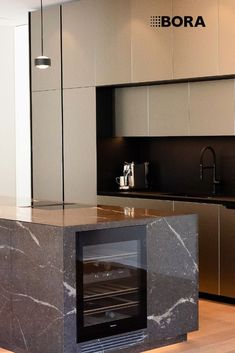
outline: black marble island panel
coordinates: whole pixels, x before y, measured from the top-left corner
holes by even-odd
[[[156,347],[186,340],[187,333],[198,328],[198,275],[197,246],[197,219],[195,215],[162,214],[157,211],[114,207],[94,207],[66,213],[62,222],[61,212],[46,210],[43,215],[34,210],[34,219],[25,220],[26,214],[11,219],[8,209],[8,219],[0,219],[0,346],[18,353],[57,353],[110,352],[137,353]],[[76,272],[76,236],[92,229],[111,229],[144,225],[146,229],[147,266],[147,327],[133,331],[131,326],[129,332],[93,340],[87,342],[77,343]]]

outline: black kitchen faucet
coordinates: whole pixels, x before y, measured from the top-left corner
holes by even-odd
[[[216,154],[214,149],[210,146],[203,147],[200,153],[200,178],[201,182],[203,180],[204,170],[207,169],[212,169],[213,171],[213,188],[212,193],[215,194],[216,192],[216,185],[220,184],[220,182],[217,178],[217,173],[216,158]],[[213,163],[210,165],[204,165],[203,161],[206,151],[210,151],[212,153],[213,159]]]

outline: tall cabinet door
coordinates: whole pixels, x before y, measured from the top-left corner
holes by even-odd
[[[221,243],[220,258],[220,294],[224,296],[235,298],[235,209],[228,209],[222,206],[220,208],[220,220],[221,230],[220,239]]]
[[[132,82],[141,82],[161,80],[168,79],[172,79],[172,27],[167,28],[155,27],[151,27],[151,16],[161,16],[163,15],[172,16],[172,0],[131,0],[131,25],[132,69]]]
[[[32,122],[33,174],[33,196],[34,200],[62,202],[62,145],[61,102],[61,92],[58,90],[33,92],[32,97]]]
[[[235,4],[234,0],[220,0],[219,3],[219,62],[219,74],[223,75],[228,74],[234,74],[235,70],[235,43],[234,39],[235,35],[235,25],[234,27],[235,19]]]
[[[218,10],[217,1],[213,0],[173,0],[173,16],[180,16],[191,15],[196,20],[197,16],[202,15],[205,22],[205,27],[200,26],[196,27],[184,27],[184,25],[178,27],[174,27],[173,34],[173,54],[174,74],[174,78],[183,78],[207,76],[218,74]]]
[[[175,211],[179,212],[183,212],[192,213],[198,214],[199,230],[199,288],[200,292],[212,294],[219,294],[219,272],[218,251],[219,247],[218,238],[218,205],[210,204],[204,204],[185,202],[181,202],[175,201]]]
[[[60,6],[48,7],[50,8],[45,8],[43,13],[44,15],[43,19],[44,27],[43,25],[44,33],[44,55],[45,55],[51,58],[51,67],[45,70],[39,69],[34,66],[34,60],[36,57],[41,55],[41,38],[40,11],[31,12],[31,58],[32,80],[32,90],[35,91],[41,90],[60,89],[61,83],[61,51],[60,28]]]
[[[63,84],[64,88],[80,87],[89,86],[94,86],[95,76],[95,41],[94,37],[95,29],[94,31],[95,21],[95,0],[81,0],[74,2],[70,2],[62,5],[62,28],[63,50]]]
[[[94,10],[96,14],[96,25],[94,34],[96,46],[95,48],[96,52],[96,85],[110,84],[127,83],[131,81],[131,49],[130,26],[130,0],[95,0],[96,6]]]
[[[95,88],[82,88],[78,89],[64,89],[64,162],[65,184],[65,202],[75,202],[88,204],[92,204],[96,203],[96,115],[95,92]]]

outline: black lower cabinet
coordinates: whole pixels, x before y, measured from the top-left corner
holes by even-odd
[[[199,291],[205,293],[215,295],[219,295],[219,258],[218,254],[219,250],[218,223],[218,212],[219,206],[214,204],[210,204],[191,202],[181,202],[175,201],[175,211],[183,213],[186,212],[196,214],[198,215],[198,226],[199,240]]]
[[[146,229],[145,226],[126,227],[82,232],[76,234],[76,253],[77,293],[77,342],[81,342],[94,339],[144,328],[147,326],[146,299]]]
[[[235,209],[229,209],[222,205],[191,202],[185,202],[175,201],[174,203],[176,211],[194,213],[198,214],[199,236],[199,289],[202,297],[225,301],[233,301],[235,298]]]
[[[221,243],[220,252],[220,295],[228,297],[235,298],[235,209],[228,209],[221,206],[220,211],[220,245]]]

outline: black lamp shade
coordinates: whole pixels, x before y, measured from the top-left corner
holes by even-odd
[[[51,59],[49,57],[43,56],[37,56],[39,57],[35,58],[34,62],[36,67],[40,69],[45,69],[51,66]]]

